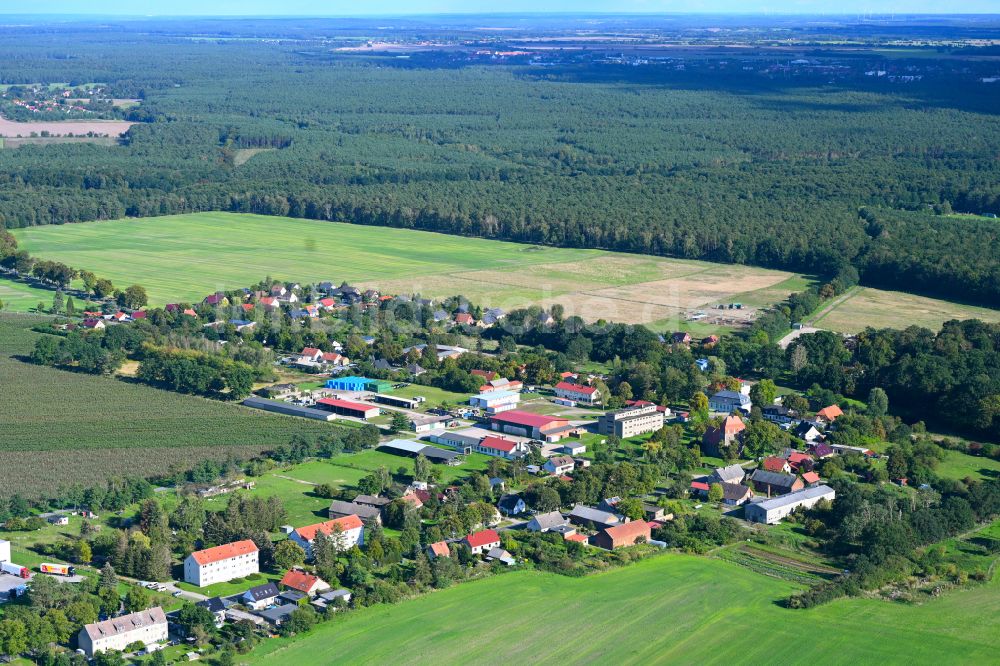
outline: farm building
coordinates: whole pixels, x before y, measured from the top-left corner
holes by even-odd
[[[493,430],[550,442],[557,441],[573,429],[568,420],[561,417],[537,414],[518,410],[511,410],[490,416],[490,422]]]
[[[377,393],[370,398],[373,402],[399,408],[412,410],[417,409],[421,401],[414,398],[408,398]]]
[[[378,407],[357,402],[334,398],[321,398],[316,404],[318,409],[326,410],[339,415],[352,417],[362,419],[374,418],[380,414],[380,410]]]
[[[423,443],[410,440],[396,439],[379,445],[379,448],[389,451],[398,455],[406,455],[412,457],[423,455],[431,461],[436,463],[457,464],[460,462],[458,452],[441,449]]]
[[[191,553],[184,562],[184,580],[190,584],[202,587],[221,582],[226,582],[236,578],[242,578],[259,572],[259,550],[252,540],[243,540]]]
[[[89,657],[108,650],[124,651],[127,646],[137,642],[148,645],[167,640],[168,636],[168,624],[167,619],[161,607],[158,606],[150,609],[86,625],[78,633],[78,646]]]
[[[416,433],[422,433],[429,432],[440,427],[445,427],[454,420],[449,416],[427,415],[411,415],[409,418],[409,425],[411,430]]]
[[[733,464],[722,468],[716,468],[709,478],[709,483],[734,484],[741,483],[747,474],[741,465],[737,464]]]
[[[375,507],[339,500],[333,500],[328,511],[328,517],[331,519],[337,519],[346,517],[352,515],[356,515],[361,518],[363,523],[370,525],[374,523],[381,524],[381,510]]]
[[[299,417],[327,421],[335,421],[336,415],[330,411],[301,406],[281,401],[252,396],[243,400],[242,404],[245,406],[270,412]]]
[[[569,525],[569,521],[559,511],[554,511],[542,514],[537,514],[526,524],[526,529],[533,532],[546,532],[561,527]]]
[[[651,537],[651,529],[648,522],[641,520],[637,520],[606,528],[600,532],[591,539],[592,545],[609,550],[630,546],[642,541],[649,541]]]
[[[569,515],[569,520],[573,523],[585,527],[590,527],[594,529],[602,529],[618,525],[623,523],[623,519],[620,515],[610,512],[583,505],[577,504],[572,510]]]
[[[392,391],[394,385],[390,381],[378,379],[371,379],[363,377],[353,376],[341,377],[331,379],[326,382],[326,388],[343,391],[355,391],[353,392],[367,391],[377,393],[387,393]]]
[[[761,469],[756,469],[753,473],[750,478],[755,491],[766,494],[769,497],[786,494],[792,492],[802,489],[804,485],[802,480],[795,475],[776,472],[772,472]]]
[[[487,413],[491,415],[510,410],[515,409],[520,399],[520,393],[513,391],[491,391],[472,396],[469,401],[471,406],[486,410]]]
[[[664,421],[664,415],[655,404],[649,403],[608,412],[598,419],[598,433],[606,435],[615,435],[621,438],[626,438],[656,431],[663,427]]]
[[[745,509],[745,518],[749,521],[768,524],[776,524],[799,507],[810,508],[822,500],[834,501],[836,494],[833,489],[825,485],[807,488],[778,497],[760,502],[747,505]]]

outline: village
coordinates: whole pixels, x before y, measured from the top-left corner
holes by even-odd
[[[523,365],[498,363],[498,351],[485,351],[482,338],[468,334],[504,325],[506,312],[480,309],[459,299],[438,303],[415,296],[392,296],[328,282],[305,289],[299,284],[273,283],[269,288],[210,294],[199,304],[169,304],[162,310],[102,308],[83,312],[81,320],[57,325],[60,330],[102,331],[155,317],[170,317],[193,330],[238,344],[258,327],[363,317],[396,304],[419,306],[430,315],[419,325],[451,330],[450,343],[425,342],[394,350],[370,335],[341,343],[327,336],[321,345],[276,353],[274,363],[280,381],[260,386],[242,402],[247,408],[374,431],[373,450],[351,455],[377,456],[378,466],[355,483],[334,490],[325,512],[301,513],[323,519],[274,526],[266,556],[250,537],[190,550],[175,567],[176,581],[135,582],[155,592],[173,594],[171,603],[124,614],[113,613],[83,627],[75,643],[88,658],[103,651],[153,651],[171,641],[181,650],[191,646],[191,625],[180,602],[193,602],[217,630],[240,623],[269,636],[302,624],[302,617],[349,609],[358,590],[343,584],[344,563],[411,531],[410,560],[426,562],[437,577],[445,561],[469,575],[542,565],[523,539],[558,539],[570,557],[583,562],[633,548],[641,558],[670,547],[675,513],[710,512],[714,519],[737,520],[749,534],[834,502],[837,493],[820,476],[824,463],[836,456],[881,457],[868,449],[826,442],[844,411],[835,403],[810,411],[805,401],[754,390],[755,383],[713,373],[715,336],[696,341],[683,332],[659,338],[662,344],[697,353],[692,366],[714,390],[689,404],[663,405],[608,390],[606,374],[581,371],[556,371],[551,382],[540,382]],[[644,458],[671,438],[691,453],[672,488],[642,478],[618,484],[626,492],[589,502],[570,500],[597,464],[615,474]],[[72,565],[41,563],[35,571],[12,560],[10,542],[0,540],[0,597],[18,598],[42,575],[79,580]],[[183,488],[208,507],[236,496],[262,496],[268,484],[240,476]],[[781,434],[788,446],[757,457],[743,446],[751,428],[762,422]],[[466,392],[420,384],[426,366],[460,374]],[[540,327],[552,325],[560,314],[544,311],[532,316]],[[67,525],[67,512],[48,515],[51,525]],[[78,513],[84,520],[97,518],[86,508]],[[392,460],[406,461],[394,474]]]

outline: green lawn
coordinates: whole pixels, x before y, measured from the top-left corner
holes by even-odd
[[[229,596],[244,592],[252,587],[272,581],[277,583],[281,579],[283,575],[261,572],[258,578],[252,580],[246,579],[241,582],[228,582],[218,583],[203,587],[199,587],[185,582],[178,582],[177,587],[181,589],[205,595],[209,597],[222,596]]]
[[[3,304],[4,309],[14,311],[25,312],[35,309],[40,302],[48,308],[52,303],[54,292],[36,288],[8,279],[0,278],[0,300]]]
[[[400,467],[406,468],[406,475],[396,480],[405,483],[409,482],[413,469],[413,459],[377,450],[368,450],[353,454],[346,454],[327,460],[312,461],[292,466],[286,469],[275,470],[254,478],[255,486],[253,493],[265,497],[274,495],[281,498],[288,514],[288,523],[297,527],[325,520],[331,500],[317,496],[313,490],[316,485],[327,483],[339,488],[354,488],[360,479],[384,465],[394,476]],[[485,470],[491,458],[480,454],[472,454],[459,466],[433,465],[441,474],[441,483],[449,483],[472,472]],[[207,509],[222,510],[230,500],[227,494],[206,500]]]
[[[962,479],[969,477],[978,479],[993,478],[1000,476],[1000,461],[985,457],[972,456],[959,451],[947,450],[945,459],[935,470],[939,476],[957,479]]]
[[[614,571],[579,579],[534,572],[512,573],[462,585],[399,604],[358,610],[314,629],[309,635],[266,642],[249,655],[249,663],[310,665],[348,661],[352,663],[529,663],[627,663],[896,664],[928,663],[943,664],[994,663],[1000,646],[1000,584],[995,580],[987,585],[952,592],[918,607],[864,599],[841,600],[807,611],[790,611],[778,605],[796,586],[719,560],[680,555],[665,555]]]
[[[470,394],[452,392],[435,387],[416,384],[409,384],[408,386],[393,390],[390,395],[407,398],[412,398],[418,396],[423,396],[426,400],[424,407],[434,407],[439,405],[444,402],[448,402],[453,405],[468,404]]]

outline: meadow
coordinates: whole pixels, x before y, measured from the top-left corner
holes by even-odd
[[[960,664],[993,662],[1000,646],[1000,586],[996,580],[982,586],[958,590],[916,607],[869,599],[840,600],[805,612],[785,609],[779,603],[798,586],[719,560],[667,553],[622,569],[578,579],[531,571],[512,573],[464,584],[395,605],[364,609],[315,628],[309,635],[265,642],[249,655],[250,664],[401,663],[451,662],[460,653],[466,663],[808,663],[812,664],[873,663],[897,664],[912,663]]]
[[[163,391],[125,380],[74,373],[30,364],[18,358],[31,350],[38,335],[29,328],[45,319],[39,317],[0,313],[0,456],[0,489],[34,495],[55,491],[61,484],[98,482],[113,476],[163,474],[173,469],[187,469],[203,458],[224,459],[230,456],[245,457],[287,442],[293,434],[315,435],[329,430],[333,425],[269,414],[231,404]]]
[[[462,294],[476,303],[508,309],[534,304],[563,304],[568,314],[577,314],[588,320],[604,319],[632,323],[660,322],[666,328],[685,327],[684,315],[689,311],[739,299],[763,307],[780,300],[807,281],[800,275],[768,269],[592,250],[547,247],[392,228],[374,228],[350,224],[234,213],[198,213],[174,216],[28,228],[14,231],[21,245],[37,256],[89,269],[121,285],[138,283],[146,287],[153,305],[179,301],[199,301],[210,292],[253,284],[266,276],[303,282],[346,281],[392,293],[417,293],[435,298]],[[749,320],[751,309],[725,312],[727,318]],[[717,330],[726,323],[705,321],[697,326]]]
[[[812,325],[825,329],[846,333],[857,333],[866,327],[903,329],[914,324],[937,331],[943,322],[954,319],[977,319],[993,323],[1000,322],[1000,310],[951,302],[905,293],[865,287],[860,287],[843,299],[837,299],[832,306],[820,311],[812,321]]]
[[[51,291],[40,289],[15,281],[0,277],[0,298],[6,310],[18,312],[26,312],[35,308],[40,302],[47,307],[51,305],[53,296]]]

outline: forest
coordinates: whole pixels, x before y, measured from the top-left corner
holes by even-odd
[[[129,29],[98,35],[83,28],[51,28],[4,33],[0,59],[0,83],[102,82],[111,95],[142,100],[126,117],[137,122],[118,146],[63,144],[0,150],[0,223],[9,228],[210,210],[248,212],[415,228],[562,246],[588,247],[750,264],[830,275],[851,264],[864,284],[1000,305],[1000,245],[995,220],[951,213],[1000,214],[1000,136],[995,92],[978,81],[984,65],[958,51],[940,56],[928,51],[911,61],[867,54],[842,67],[836,53],[815,57],[858,73],[829,82],[816,75],[776,78],[762,73],[786,66],[787,58],[757,56],[734,62],[696,55],[678,67],[632,68],[590,62],[546,68],[518,64],[486,65],[333,53],[322,41],[194,40]],[[920,68],[922,78],[904,86],[873,82],[861,72],[869,67]]]

